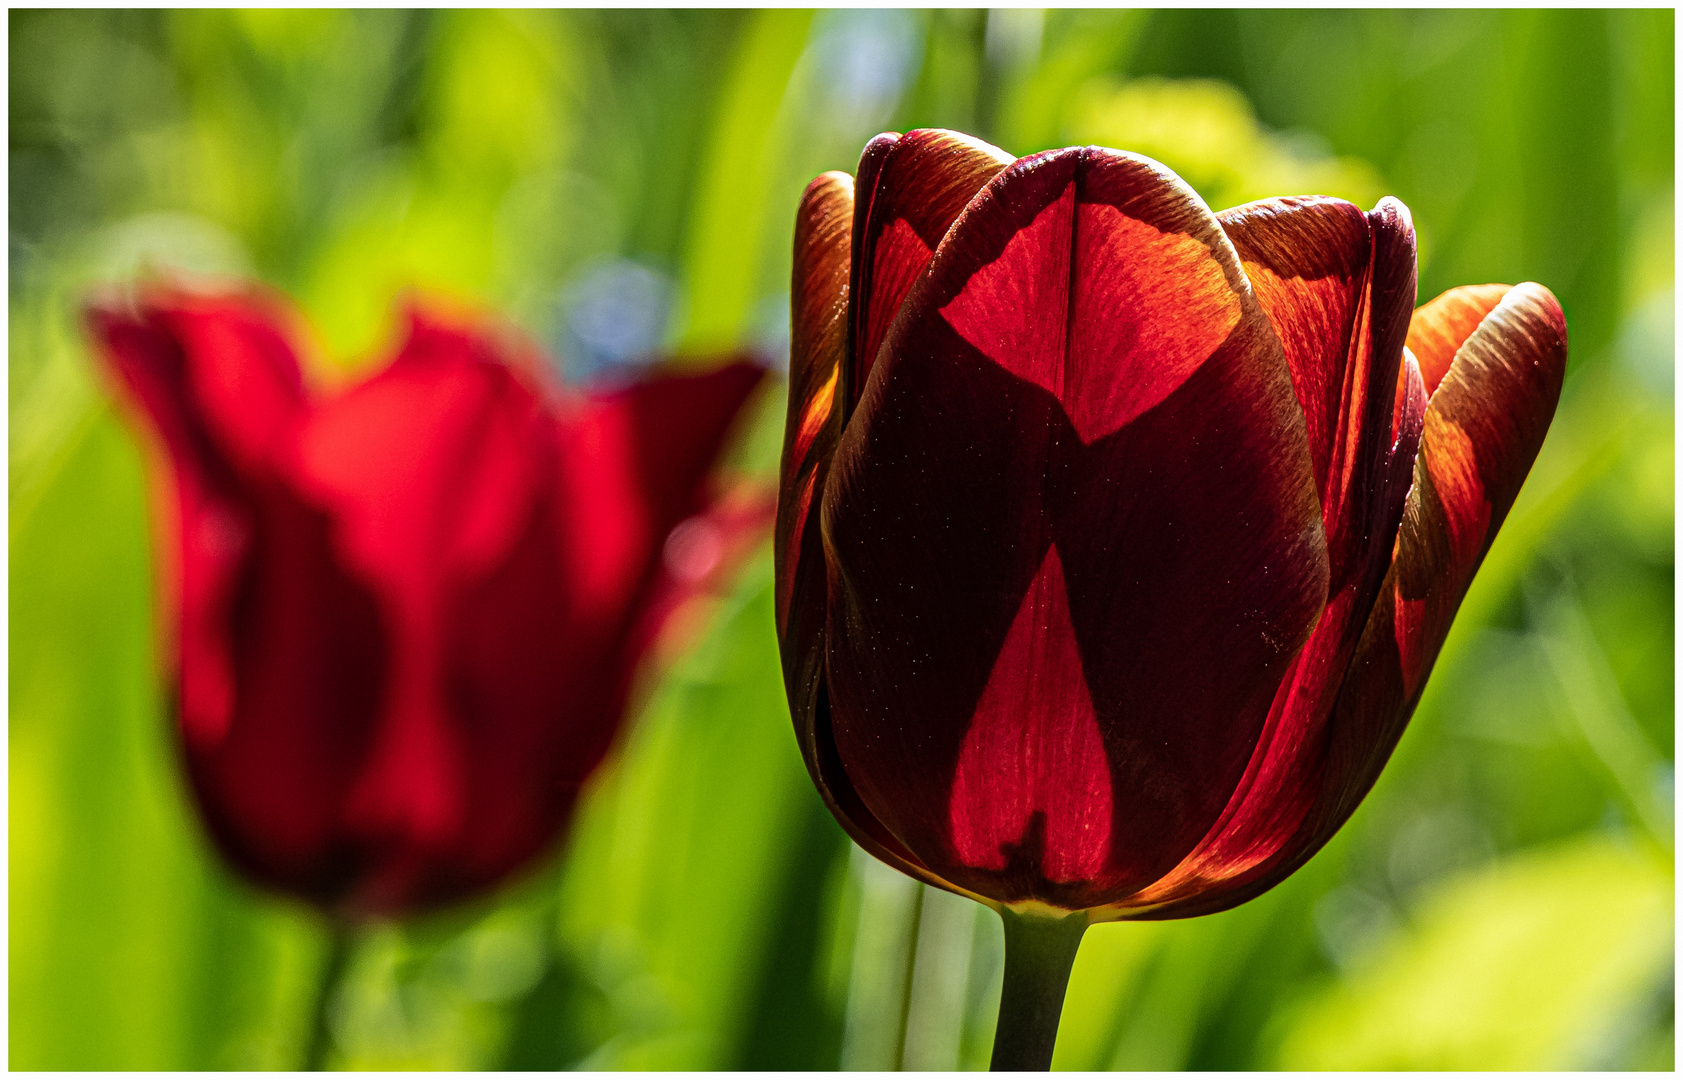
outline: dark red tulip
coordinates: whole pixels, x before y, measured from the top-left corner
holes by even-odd
[[[735,417],[762,374],[741,362],[705,374],[663,375],[593,398],[546,386],[530,353],[485,331],[414,310],[399,354],[378,374],[337,394],[315,393],[302,378],[290,317],[275,302],[256,295],[203,296],[162,288],[90,310],[90,328],[156,454],[165,636],[187,772],[210,831],[229,859],[258,882],[342,913],[400,913],[452,901],[489,887],[551,843],[624,714],[635,668],[669,611],[710,576],[754,514],[709,507],[707,477]]]
[[[799,741],[815,784],[852,837],[881,859],[929,883],[1022,913],[1086,912],[1089,920],[1184,917],[1229,908],[1280,882],[1326,842],[1371,787],[1415,705],[1458,605],[1538,451],[1557,403],[1566,357],[1566,324],[1553,295],[1537,284],[1459,288],[1415,311],[1415,241],[1408,209],[1388,197],[1371,212],[1322,196],[1268,200],[1213,214],[1177,176],[1146,158],[1096,147],[1059,149],[1019,159],[954,132],[917,131],[873,139],[854,178],[829,172],[809,185],[796,222],[790,403],[777,531],[777,609],[787,687]]]

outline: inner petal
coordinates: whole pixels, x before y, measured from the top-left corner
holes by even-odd
[[[951,837],[958,856],[967,866],[998,871],[1019,860],[1029,860],[1047,880],[1062,883],[1094,878],[1103,870],[1109,848],[1112,800],[1108,763],[1074,635],[1061,560],[1055,545],[1049,550],[1012,624],[963,741],[950,798]]]
[[[1113,432],[1169,397],[1220,346],[1238,323],[1241,308],[1220,263],[1202,241],[1185,233],[1163,231],[1108,204],[1078,201],[1079,177],[1072,177],[1065,189],[1007,242],[998,257],[980,266],[940,313],[958,334],[992,360],[1058,397],[1083,441],[1092,442]]]

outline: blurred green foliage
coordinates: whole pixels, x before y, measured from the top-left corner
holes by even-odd
[[[1140,149],[1183,173],[1215,207],[1269,194],[1400,195],[1422,233],[1421,299],[1465,282],[1540,280],[1562,298],[1572,336],[1569,382],[1547,446],[1464,607],[1412,727],[1370,799],[1330,847],[1276,891],[1227,914],[1182,923],[1109,925],[1091,930],[1072,979],[1056,1066],[1082,1068],[1669,1068],[1673,1061],[1673,99],[1672,11],[945,11],[10,12],[10,1064],[15,1068],[293,1067],[299,1060],[326,940],[314,916],[235,881],[210,854],[178,775],[156,662],[146,498],[138,452],[91,369],[75,311],[89,288],[149,272],[258,276],[300,302],[319,346],[315,375],[332,382],[378,355],[405,289],[455,296],[499,311],[552,350],[569,378],[646,349],[786,348],[790,224],[801,186],[823,168],[848,168],[876,130],[935,125],[971,130],[1019,154],[1082,140]],[[493,898],[430,919],[363,932],[331,1008],[334,1065],[363,1067],[974,1068],[987,1062],[1001,965],[998,920],[974,904],[920,888],[851,848],[808,785],[787,723],[771,626],[769,557],[760,556],[697,646],[648,683],[641,712],[556,856]],[[736,464],[766,476],[776,460],[782,404],[774,392],[745,436]]]

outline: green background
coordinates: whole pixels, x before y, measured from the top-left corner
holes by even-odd
[[[1463,282],[1539,280],[1558,294],[1571,325],[1569,380],[1550,437],[1455,626],[1414,722],[1373,794],[1328,849],[1275,891],[1231,913],[1180,923],[1103,925],[1090,932],[1072,980],[1055,1065],[1080,1068],[1670,1068],[1673,1061],[1673,12],[1632,12],[301,12],[15,12],[10,13],[9,569],[10,1063],[14,1068],[290,1068],[298,1062],[326,939],[311,912],[254,892],[216,863],[185,796],[158,679],[146,497],[136,440],[116,419],[77,328],[76,307],[90,287],[160,270],[260,278],[296,300],[316,337],[315,376],[329,382],[377,362],[405,289],[464,298],[503,314],[574,365],[585,296],[628,269],[669,301],[648,307],[658,341],[690,355],[786,342],[790,229],[801,186],[819,170],[848,168],[875,131],[934,125],[973,131],[1018,154],[1087,140],[1142,151],[1176,168],[1216,207],[1272,194],[1399,195],[1421,230],[1421,300]],[[970,902],[917,887],[851,848],[808,784],[790,729],[772,634],[769,553],[759,553],[698,643],[651,678],[636,718],[555,856],[482,903],[362,935],[332,1005],[332,1064],[350,1067],[981,1067],[989,1052],[1001,954],[998,919]],[[779,383],[747,426],[736,465],[770,477],[782,427]]]

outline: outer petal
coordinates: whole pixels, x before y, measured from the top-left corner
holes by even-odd
[[[1552,420],[1564,374],[1567,351],[1566,320],[1552,292],[1533,282],[1510,289],[1457,352],[1449,371],[1431,395],[1410,505],[1399,542],[1393,576],[1403,680],[1411,700],[1424,683],[1462,597],[1526,477]]]
[[[1385,500],[1395,387],[1415,293],[1415,248],[1412,224],[1405,206],[1389,198],[1368,215],[1342,200],[1317,197],[1271,200],[1225,211],[1218,217],[1238,252],[1259,299],[1283,345],[1307,427],[1328,540],[1335,594],[1351,579],[1366,577],[1377,550],[1383,567],[1401,509],[1401,499]]]
[[[1509,291],[1509,286],[1496,284],[1457,287],[1447,291],[1420,308],[1408,326],[1407,345],[1419,363],[1428,396],[1435,391],[1448,371],[1459,348]]]
[[[618,729],[638,663],[673,610],[736,562],[770,522],[770,499],[749,496],[730,503],[709,503],[708,476],[742,406],[764,375],[758,367],[740,362],[702,374],[664,374],[587,404],[558,426],[546,411],[526,454],[543,481],[514,544],[501,558],[441,598],[446,608],[444,701],[463,750],[460,759],[467,795],[459,837],[435,858],[415,898],[432,903],[468,895],[500,878],[548,845],[569,814],[580,787],[606,753]]]
[[[1373,242],[1366,217],[1355,205],[1325,196],[1268,200],[1226,210],[1216,216],[1239,255],[1258,298],[1281,342],[1305,419],[1319,496],[1334,519],[1342,502],[1343,459],[1351,439],[1339,437],[1360,424],[1366,380],[1345,377],[1350,369],[1362,366],[1369,355],[1367,329]]]
[[[807,187],[797,216],[791,289],[790,385],[781,467],[776,549],[776,613],[792,700],[797,696],[794,685],[809,685],[817,669],[796,676],[802,665],[822,660],[817,644],[822,631],[822,558],[815,531],[806,531],[812,507],[821,501],[822,486],[840,429],[840,399],[837,392],[846,344],[854,184],[850,176],[836,171],[819,176]],[[802,598],[795,631],[789,629],[791,599],[798,591]],[[810,621],[807,612],[817,609],[816,621]],[[809,583],[820,582],[817,592]]]
[[[777,493],[759,482],[742,480],[725,487],[709,505],[671,529],[661,549],[661,567],[623,652],[632,658],[626,669],[635,667],[635,657],[651,651],[657,660],[691,644],[702,627],[697,617],[704,614],[716,597],[730,588],[736,570],[763,542],[776,519]]]
[[[253,515],[248,487],[254,477],[274,474],[273,459],[284,450],[292,422],[306,408],[299,369],[278,312],[255,297],[209,299],[156,289],[133,303],[114,302],[89,310],[89,327],[140,420],[157,436],[164,454],[157,487],[174,493],[157,516],[169,524],[167,536],[160,537],[161,594],[181,594],[169,620],[180,635],[178,665],[185,732],[218,739],[230,722],[234,681],[226,621],[239,573],[249,560]],[[251,388],[249,412],[237,390]]]
[[[1142,158],[1087,147],[1025,158],[993,179],[950,230],[882,348],[877,374],[844,434],[823,506],[830,561],[829,676],[837,756],[866,805],[923,864],[951,883],[1002,902],[1036,900],[1075,910],[1113,901],[1162,875],[1206,832],[1240,777],[1280,676],[1325,601],[1326,555],[1303,424],[1278,344],[1210,212],[1169,172]]]
[[[154,287],[131,303],[114,301],[90,310],[91,324],[117,374],[163,438],[173,458],[200,471],[215,468],[209,462],[218,458],[243,471],[271,468],[288,447],[290,428],[308,404],[291,338],[291,321],[275,302],[255,294],[220,297],[203,296]]]
[[[1220,215],[1285,349],[1315,457],[1331,571],[1327,608],[1281,686],[1245,775],[1216,825],[1172,873],[1123,905],[1118,913],[1202,894],[1268,860],[1295,835],[1317,792],[1329,744],[1326,721],[1389,563],[1418,441],[1422,398],[1398,395],[1398,371],[1415,288],[1415,245],[1407,208],[1390,198],[1368,215],[1339,200],[1310,197],[1252,204]],[[1417,370],[1401,383],[1409,387],[1420,380]]]
[[[882,134],[867,145],[859,165],[857,195],[859,210],[853,221],[852,252],[848,353],[853,362],[844,370],[842,392],[844,420],[863,390],[883,340],[904,299],[954,220],[985,183],[1016,159],[998,148],[959,132],[923,128],[899,137]]]
[[[1342,826],[1376,780],[1409,719],[1460,602],[1537,455],[1558,401],[1566,360],[1566,324],[1558,304],[1546,288],[1530,283],[1512,288],[1461,344],[1425,415],[1424,433],[1392,565],[1365,628],[1332,713],[1327,761],[1312,807],[1294,836],[1274,858],[1220,887],[1140,915],[1147,918],[1189,917],[1233,907],[1267,890],[1301,866]],[[1434,320],[1433,303],[1420,309],[1428,325]]]
[[[827,172],[810,183],[797,216],[791,296],[792,312],[790,391],[781,475],[776,545],[777,617],[785,680],[797,738],[810,775],[833,814],[855,840],[881,860],[928,881],[931,876],[862,805],[836,758],[829,723],[828,693],[824,683],[825,567],[817,515],[841,426],[842,401],[837,389],[845,366],[852,236],[855,230],[852,177]],[[892,145],[893,137],[881,137],[872,146]]]
[[[744,535],[770,524],[770,499],[759,491],[715,491],[710,479],[743,409],[766,377],[764,369],[745,359],[701,371],[666,371],[588,405],[581,418],[562,423],[563,515],[572,593],[577,596],[582,634],[610,628],[619,653],[614,676],[628,682],[637,660],[659,629],[660,615],[729,568],[747,549]]]
[[[90,311],[90,327],[143,422],[166,452],[155,473],[160,523],[160,600],[174,618],[168,630],[186,763],[209,829],[229,858],[259,881],[322,903],[339,900],[358,871],[355,857],[338,832],[338,809],[367,749],[392,650],[373,596],[334,551],[329,516],[293,487],[286,467],[308,407],[284,318],[273,304],[250,297],[204,298],[155,289],[133,307],[108,306]]]
[[[635,590],[671,528],[708,505],[707,480],[745,405],[764,379],[765,370],[750,361],[737,360],[706,371],[662,371],[626,389],[591,401],[579,417],[562,419],[566,479],[572,493],[567,506],[568,528],[579,535],[572,572],[582,594],[617,610]],[[628,549],[623,540],[636,537]]]

